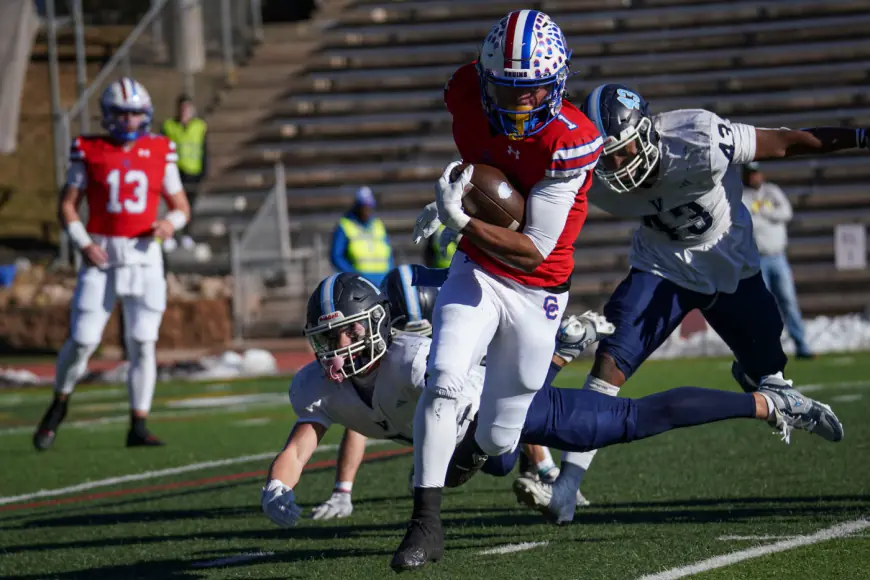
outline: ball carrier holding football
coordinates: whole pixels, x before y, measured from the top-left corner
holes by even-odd
[[[157,240],[170,238],[189,220],[190,208],[179,176],[175,146],[168,138],[149,133],[153,111],[150,95],[141,84],[131,78],[123,77],[110,85],[101,96],[102,124],[108,135],[78,137],[72,145],[66,185],[62,192],[59,211],[61,223],[84,258],[71,306],[70,335],[60,351],[57,361],[54,398],[32,439],[37,450],[47,450],[54,442],[57,429],[66,415],[69,398],[99,343],[116,301],[120,299],[126,322],[125,339],[130,366],[127,381],[131,410],[131,426],[127,439],[127,447],[163,445],[145,428],[145,420],[150,410],[157,374],[155,346],[166,302],[166,289],[162,254]],[[86,197],[90,214],[87,225],[82,223],[77,207]],[[157,219],[161,196],[170,210],[163,219]]]
[[[445,87],[445,104],[452,115],[454,141],[465,163],[489,165],[501,170],[525,198],[525,211],[516,228],[500,227],[482,214],[477,218],[463,209],[463,198],[474,178],[474,165],[466,166],[454,180],[451,176],[460,163],[449,164],[436,186],[436,201],[423,209],[414,231],[415,241],[432,235],[441,224],[463,236],[434,310],[432,351],[428,360],[426,388],[418,403],[414,421],[414,504],[410,525],[390,564],[395,571],[415,569],[442,557],[444,540],[440,517],[441,498],[457,435],[457,415],[467,409],[467,376],[484,355],[488,356],[475,436],[456,451],[469,459],[463,467],[469,475],[482,466],[488,455],[500,455],[516,448],[528,407],[548,375],[556,335],[567,300],[573,266],[574,242],[587,216],[586,195],[603,141],[597,129],[575,106],[564,100],[570,54],[562,31],[544,12],[520,9],[501,19],[485,38],[478,61],[459,68]]]

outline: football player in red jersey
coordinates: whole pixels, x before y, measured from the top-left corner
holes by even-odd
[[[131,425],[127,438],[127,447],[163,445],[146,429],[145,420],[150,410],[156,379],[156,360],[155,347],[166,301],[166,286],[159,240],[171,238],[189,220],[190,208],[180,180],[174,144],[168,138],[149,133],[153,112],[151,99],[144,87],[133,79],[123,77],[105,89],[100,102],[106,135],[78,137],[72,145],[66,185],[62,193],[59,212],[62,225],[84,257],[71,306],[70,334],[58,356],[53,399],[32,440],[38,451],[51,447],[77,381],[85,374],[88,360],[98,346],[116,300],[120,299],[126,321],[124,338],[130,363],[127,380],[131,411]],[[89,215],[87,226],[82,223],[77,209],[84,198],[88,201]],[[157,219],[161,196],[169,210],[163,219]]]
[[[458,163],[450,164],[436,186],[436,200],[422,211],[414,231],[415,240],[433,235],[441,224],[463,236],[435,306],[432,352],[428,362],[426,390],[419,401],[414,422],[414,507],[409,528],[390,565],[397,571],[418,568],[443,556],[443,532],[440,519],[442,487],[461,483],[482,466],[488,455],[500,455],[515,449],[530,402],[546,378],[573,268],[574,242],[588,214],[586,195],[603,142],[598,130],[574,105],[564,100],[570,54],[560,28],[545,14],[533,9],[510,12],[489,31],[476,62],[458,68],[445,88],[445,102],[453,117],[453,137],[464,162],[497,166],[526,197],[526,221],[520,232],[488,224],[464,214],[460,200],[474,168],[469,167],[452,183],[449,176]],[[488,363],[475,436],[454,451],[458,419],[468,408],[467,373],[486,354]]]

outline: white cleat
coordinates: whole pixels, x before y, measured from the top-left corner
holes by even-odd
[[[560,472],[559,467],[553,467],[542,477],[532,472],[525,472],[514,482],[513,487],[518,503],[524,504],[533,509],[540,511],[548,507],[552,496],[552,486]],[[578,489],[576,493],[576,507],[588,507],[590,503]]]
[[[801,429],[820,436],[831,442],[840,442],[844,436],[843,426],[829,406],[809,398],[803,395],[792,387],[792,381],[783,379],[781,373],[764,377],[757,390],[773,403],[774,411],[768,419],[768,423],[777,429],[783,440],[788,444],[793,429]]]
[[[593,311],[587,311],[580,315],[571,315],[561,321],[556,337],[556,350],[555,354],[569,363],[575,359],[590,346],[606,336],[612,335],[615,331],[615,326],[607,321],[604,316]]]

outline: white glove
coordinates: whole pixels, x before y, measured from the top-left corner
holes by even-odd
[[[439,220],[437,206],[436,202],[431,202],[422,210],[418,216],[413,230],[412,237],[415,244],[420,242],[421,239],[431,237],[438,229],[441,225],[441,221]]]
[[[447,250],[449,245],[454,242],[458,244],[462,238],[462,234],[446,228],[441,233],[439,240],[439,250],[442,255],[447,255]]]
[[[453,170],[460,165],[461,161],[456,161],[448,165],[436,185],[436,201],[439,219],[447,228],[460,233],[470,220],[469,216],[465,214],[462,208],[462,200],[466,187],[470,182],[473,172],[473,165],[469,165],[454,182],[450,182],[450,177]]]
[[[339,518],[344,518],[350,516],[353,511],[353,507],[351,497],[351,493],[348,492],[334,491],[327,501],[313,508],[311,517],[315,520]]]
[[[262,489],[261,504],[263,511],[273,523],[283,528],[295,527],[303,509],[295,503],[295,495],[292,489],[279,480],[273,479],[268,482],[266,487]]]
[[[556,354],[568,363],[572,361],[591,345],[606,336],[612,335],[615,331],[615,326],[609,322],[604,316],[593,311],[587,311],[578,316],[572,315],[562,320],[556,336],[557,341]]]

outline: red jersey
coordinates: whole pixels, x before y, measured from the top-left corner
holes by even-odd
[[[587,202],[586,193],[592,183],[592,171],[598,159],[603,141],[597,128],[572,104],[563,100],[560,114],[542,130],[518,141],[493,131],[481,105],[480,84],[475,66],[472,62],[459,68],[445,87],[445,103],[453,118],[452,129],[455,143],[464,162],[486,164],[500,169],[524,197],[528,197],[534,185],[545,178],[571,178],[586,172],[587,176],[575,199],[562,232],[549,256],[531,273],[523,272],[491,257],[465,237],[460,242],[459,248],[488,272],[508,278],[525,285],[547,288],[564,284],[572,274],[574,266],[574,243],[587,216]]]
[[[71,145],[70,162],[82,163],[86,170],[85,193],[89,210],[87,229],[89,233],[107,236],[131,238],[149,235],[157,218],[167,164],[177,162],[177,156],[174,143],[166,137],[158,135],[145,135],[129,144],[129,149],[105,136],[79,136]]]

